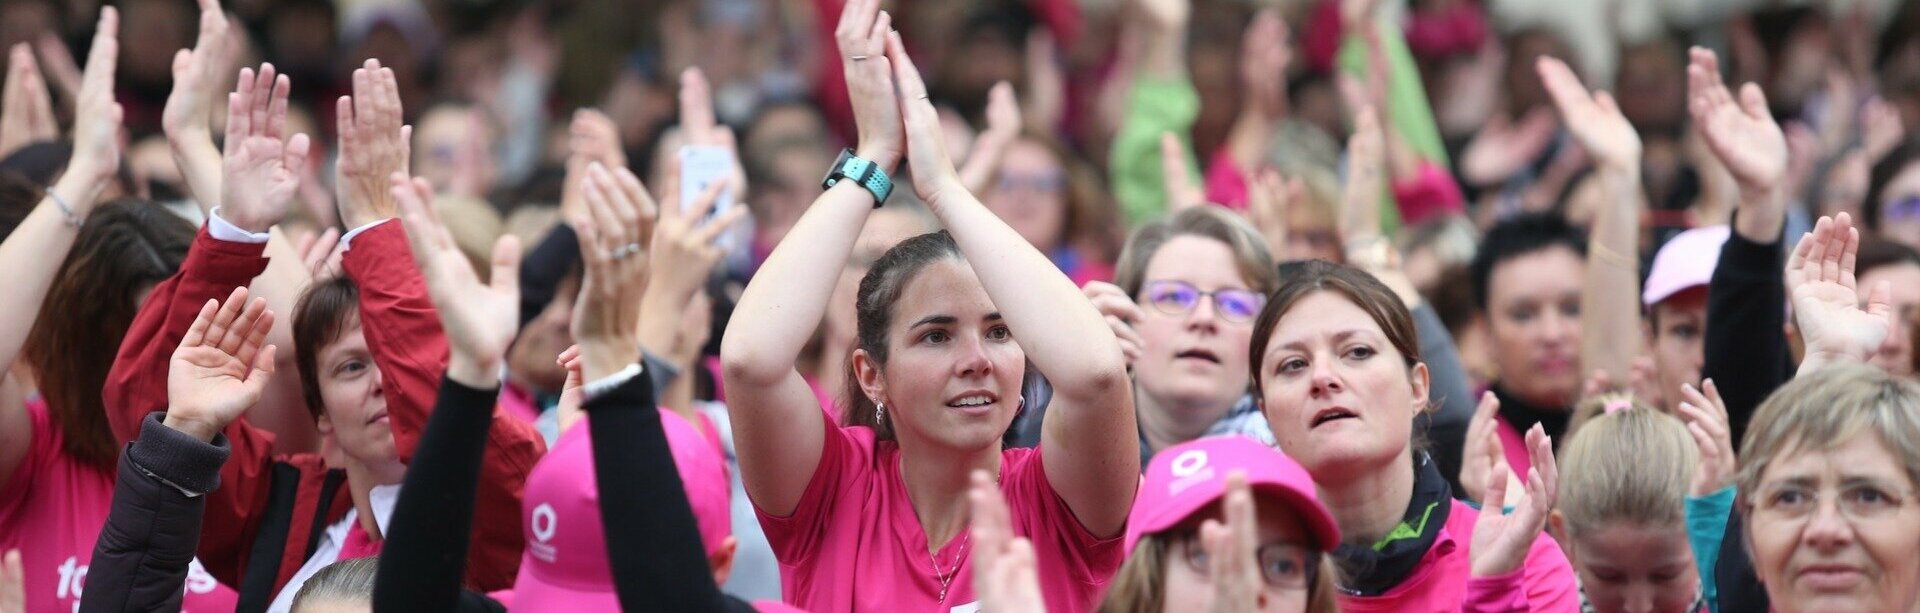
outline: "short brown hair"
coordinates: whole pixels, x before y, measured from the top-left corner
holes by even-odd
[[[1739,506],[1743,511],[1751,508],[1750,496],[1757,492],[1761,477],[1775,460],[1807,450],[1829,449],[1868,433],[1876,434],[1883,445],[1901,463],[1910,481],[1920,485],[1920,385],[1866,364],[1856,363],[1830,367],[1795,377],[1766,400],[1755,412],[1740,446]]]
[[[358,321],[359,311],[357,285],[344,275],[337,275],[330,278],[313,282],[302,295],[296,306],[292,332],[297,367],[304,399],[310,414],[316,422],[325,414],[325,405],[319,387],[319,354],[322,349],[338,340],[341,335]]]
[[[1263,380],[1261,376],[1265,352],[1280,318],[1302,299],[1320,291],[1331,291],[1343,296],[1367,313],[1382,330],[1390,344],[1402,355],[1406,367],[1411,368],[1420,362],[1419,341],[1410,311],[1396,293],[1370,274],[1350,266],[1318,260],[1284,266],[1280,287],[1271,294],[1255,323],[1251,340],[1249,367],[1256,399],[1263,397]]]
[[[1239,274],[1248,284],[1249,288],[1262,293],[1272,292],[1280,284],[1273,256],[1257,230],[1237,215],[1215,206],[1201,206],[1185,209],[1171,216],[1148,223],[1135,230],[1122,251],[1115,273],[1115,284],[1129,295],[1137,297],[1145,280],[1145,272],[1157,251],[1173,238],[1181,236],[1196,236],[1224,243],[1232,250]]]
[[[39,390],[62,437],[62,452],[82,463],[112,471],[120,449],[110,426],[102,394],[121,343],[141,307],[141,293],[177,273],[195,236],[194,226],[156,204],[136,199],[120,199],[101,205],[90,214],[53,279],[24,346],[23,356],[37,372]]]

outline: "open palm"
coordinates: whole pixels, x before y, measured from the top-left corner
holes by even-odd
[[[1881,344],[1891,328],[1893,313],[1885,284],[1871,289],[1863,308],[1854,273],[1860,237],[1847,212],[1836,218],[1821,218],[1810,235],[1802,239],[1789,260],[1786,273],[1796,324],[1805,342],[1807,355],[1812,356],[1862,358]]]
[[[517,334],[519,309],[518,266],[520,255],[518,240],[511,235],[503,235],[493,248],[490,283],[482,282],[471,264],[459,250],[450,233],[432,208],[433,192],[428,181],[395,173],[391,178],[391,195],[399,205],[415,262],[424,277],[430,298],[438,312],[451,352],[475,359],[476,364],[498,364]]]
[[[250,69],[242,69],[236,91],[230,96],[226,135],[223,217],[245,229],[259,233],[284,218],[300,186],[301,169],[305,166],[310,140],[305,134],[285,135],[290,82],[284,74],[276,77],[272,64],[263,64],[257,73]]]
[[[1749,83],[1742,87],[1737,101],[1720,78],[1717,57],[1710,51],[1696,47],[1692,52],[1692,62],[1688,68],[1689,88],[1689,108],[1697,128],[1711,149],[1744,188],[1769,190],[1780,181],[1787,163],[1787,147],[1784,133],[1771,116],[1764,95],[1756,84]]]
[[[1507,574],[1519,568],[1542,530],[1557,499],[1558,475],[1548,438],[1540,426],[1536,425],[1525,435],[1532,465],[1525,484],[1526,495],[1513,505],[1514,510],[1508,514],[1496,503],[1488,503],[1481,511],[1476,521],[1470,547],[1471,577],[1493,577]],[[1504,467],[1489,468],[1486,500],[1504,500],[1509,480]]]
[[[1566,64],[1555,58],[1543,56],[1537,61],[1537,71],[1569,129],[1584,149],[1604,166],[1621,169],[1638,169],[1643,144],[1635,129],[1623,115],[1612,96],[1606,92],[1590,93]]]
[[[266,334],[271,330],[274,316],[260,297],[249,301],[246,287],[236,288],[224,304],[208,301],[171,357],[168,378],[169,419],[197,423],[209,432],[219,432],[257,402],[273,372],[275,347],[265,344]]]

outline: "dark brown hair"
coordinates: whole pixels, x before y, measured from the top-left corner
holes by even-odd
[[[893,307],[900,298],[907,283],[930,264],[946,259],[963,260],[962,254],[949,233],[943,230],[910,238],[887,250],[861,279],[856,295],[856,348],[865,351],[877,365],[884,366],[889,356],[888,333],[893,322]],[[853,352],[849,352],[842,423],[849,426],[869,426],[875,431],[877,440],[893,440],[892,420],[877,418],[874,403],[865,393],[851,364]]]
[[[1249,366],[1256,399],[1263,397],[1263,378],[1264,354],[1280,318],[1302,299],[1320,291],[1339,293],[1367,313],[1382,330],[1389,342],[1401,355],[1406,366],[1410,368],[1420,362],[1419,344],[1416,330],[1409,310],[1395,292],[1368,273],[1346,265],[1318,260],[1282,267],[1282,284],[1269,298],[1255,322],[1251,341]]]
[[[102,393],[121,342],[139,310],[141,293],[177,272],[195,235],[194,226],[158,205],[135,199],[120,199],[97,207],[87,218],[51,285],[24,348],[24,356],[37,372],[39,389],[63,438],[63,452],[81,462],[111,471],[118,458],[118,446],[108,423]]]
[[[308,411],[316,422],[324,415],[325,405],[321,395],[318,376],[320,351],[334,342],[357,321],[359,314],[358,287],[344,275],[337,275],[331,278],[314,281],[302,295],[296,306],[292,332],[297,366],[302,392]]]
[[[1132,234],[1120,256],[1114,279],[1115,284],[1132,297],[1137,297],[1145,280],[1146,269],[1157,251],[1176,236],[1194,236],[1213,240],[1226,244],[1232,251],[1237,271],[1252,290],[1263,293],[1272,292],[1279,283],[1273,257],[1259,232],[1238,215],[1219,207],[1203,206],[1185,209],[1168,217],[1143,225]]]

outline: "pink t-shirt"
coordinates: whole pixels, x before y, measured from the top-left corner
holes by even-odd
[[[4,488],[0,488],[0,551],[19,548],[22,556],[26,610],[33,612],[77,611],[97,537],[111,509],[115,474],[77,461],[62,452],[63,437],[42,399],[36,397],[25,402],[34,429],[29,451]],[[233,611],[238,600],[234,591],[218,583],[195,559],[191,564],[181,611],[188,613]]]
[[[1535,539],[1520,570],[1504,576],[1470,580],[1470,543],[1479,512],[1456,499],[1452,504],[1446,524],[1415,570],[1399,585],[1379,596],[1355,597],[1342,594],[1338,597],[1339,609],[1347,613],[1385,612],[1498,611],[1573,612],[1580,609],[1578,588],[1571,565],[1555,541],[1544,533]]]
[[[970,567],[970,540],[964,531],[931,556],[927,551],[927,539],[913,510],[899,470],[900,451],[894,442],[877,442],[871,428],[836,426],[823,418],[826,435],[820,462],[797,507],[789,517],[775,517],[755,507],[762,526],[780,564],[784,601],[814,613],[850,611],[977,611]],[[1123,558],[1121,532],[1102,540],[1085,529],[1046,480],[1040,449],[1003,450],[1001,487],[1011,508],[1015,532],[1034,541],[1039,581],[1049,612],[1070,613],[1093,610]],[[948,577],[946,598],[941,601],[942,576]]]

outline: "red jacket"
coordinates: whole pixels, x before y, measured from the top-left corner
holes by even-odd
[[[351,505],[343,470],[329,469],[320,454],[273,455],[272,434],[249,424],[244,417],[225,429],[233,453],[221,471],[221,487],[208,494],[198,556],[214,577],[241,590],[240,610],[262,610],[305,562],[327,526],[342,519]],[[411,459],[433,405],[448,356],[447,344],[422,278],[412,260],[402,225],[386,221],[357,235],[343,258],[343,272],[359,286],[362,331],[381,376],[396,448],[403,464]],[[143,416],[167,407],[167,377],[171,355],[208,299],[226,299],[235,288],[249,283],[267,267],[263,245],[215,240],[202,228],[179,272],[154,288],[128,331],[103,392],[111,426],[122,444],[137,437]],[[495,410],[485,458],[466,573],[466,585],[482,592],[512,587],[524,545],[520,519],[520,501],[526,477],[545,449],[539,435],[529,426]]]

